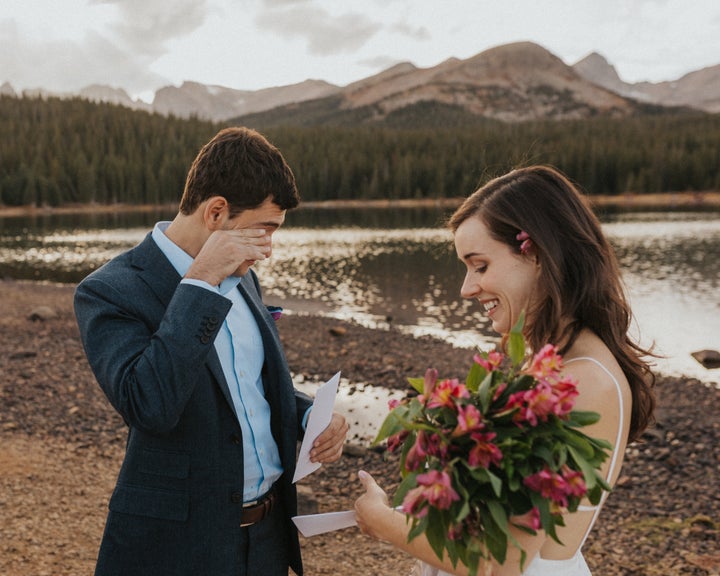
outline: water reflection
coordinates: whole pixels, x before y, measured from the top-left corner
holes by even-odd
[[[272,260],[256,264],[268,299],[295,311],[310,311],[355,321],[381,329],[390,325],[414,334],[434,334],[464,346],[490,347],[496,340],[478,306],[458,297],[463,271],[452,250],[450,234],[437,224],[447,216],[443,209],[352,211],[322,209],[292,212],[287,225],[276,234]],[[648,213],[613,216],[603,226],[616,250],[638,321],[638,335],[645,343],[656,342],[660,351],[670,357],[660,365],[663,370],[718,381],[717,371],[704,370],[689,354],[704,348],[720,349],[720,269],[716,260],[720,250],[720,214]],[[28,219],[0,219],[0,277],[75,282],[112,257],[140,241],[157,219],[168,218],[173,214],[83,215]]]

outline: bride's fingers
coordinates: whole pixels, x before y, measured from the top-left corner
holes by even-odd
[[[378,487],[378,486],[373,477],[367,472],[363,470],[358,471],[358,476],[364,488],[368,491],[373,487]]]

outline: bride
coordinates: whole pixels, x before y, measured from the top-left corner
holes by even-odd
[[[449,220],[458,258],[467,266],[461,294],[464,298],[476,299],[486,312],[496,333],[506,335],[525,309],[524,337],[533,354],[549,342],[557,345],[564,359],[564,370],[578,380],[578,393],[575,409],[599,412],[599,422],[582,430],[590,436],[607,440],[614,447],[601,472],[611,486],[618,478],[627,443],[638,439],[652,419],[654,378],[644,357],[653,355],[628,336],[632,315],[623,290],[617,261],[599,223],[583,197],[565,176],[551,167],[533,166],[512,171],[489,182],[466,199]],[[527,555],[524,572],[520,570],[520,550],[510,545],[505,564],[488,561],[481,565],[478,573],[502,576],[586,576],[591,573],[580,551],[601,510],[606,494],[597,506],[581,505],[575,513],[564,513],[564,526],[557,529],[561,545],[541,531],[534,535],[515,529],[513,534]],[[358,474],[366,492],[354,503],[358,525],[365,534],[387,542],[419,559],[414,574],[425,576],[469,573],[464,565],[453,566],[448,558],[438,559],[424,535],[407,542],[410,525],[405,514],[390,507],[387,496],[370,475],[363,471]]]

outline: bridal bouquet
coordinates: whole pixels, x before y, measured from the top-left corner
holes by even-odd
[[[429,369],[424,378],[410,378],[409,382],[418,393],[414,398],[393,404],[375,440],[376,444],[386,440],[390,451],[399,452],[402,480],[394,500],[412,521],[409,540],[423,533],[440,559],[445,552],[455,566],[459,559],[475,575],[481,558],[494,557],[501,565],[505,561],[509,542],[521,550],[521,568],[527,556],[511,532],[511,526],[533,534],[540,529],[559,542],[555,527],[563,525],[562,511],[575,511],[583,496],[595,505],[609,487],[599,473],[599,468],[608,455],[609,443],[586,436],[580,429],[599,420],[598,413],[572,410],[577,393],[576,384],[569,376],[561,377],[562,359],[553,345],[547,345],[525,365],[525,343],[521,333],[522,319],[509,335],[506,355],[496,352],[477,354],[464,383],[456,379],[438,379],[437,370]]]

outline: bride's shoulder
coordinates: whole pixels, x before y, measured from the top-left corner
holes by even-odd
[[[592,332],[584,331],[564,356],[564,372],[574,377],[578,382],[579,391],[588,393],[600,400],[602,396],[609,394],[616,394],[618,387],[622,390],[627,384],[625,376],[619,364],[607,346]]]

